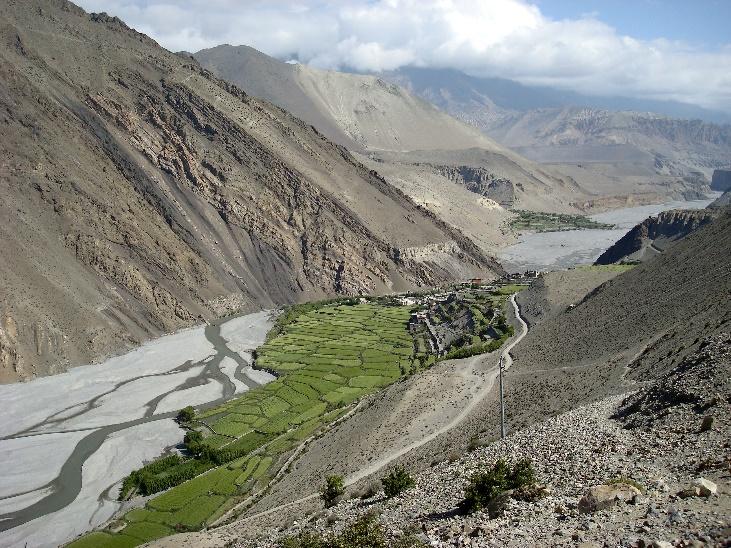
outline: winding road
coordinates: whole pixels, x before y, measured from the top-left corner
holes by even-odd
[[[484,379],[484,385],[473,396],[467,404],[456,416],[445,425],[414,442],[389,452],[355,473],[348,476],[344,482],[345,486],[350,486],[386,467],[399,458],[413,450],[423,446],[456,427],[465,420],[475,408],[489,393],[494,387],[499,374],[499,366],[495,366]],[[506,369],[510,368],[513,362],[510,352],[525,336],[528,332],[528,326],[520,314],[520,310],[513,293],[509,299],[520,327],[520,331],[502,350],[501,357]],[[247,521],[273,514],[286,508],[298,506],[299,504],[319,498],[319,493],[313,493],[309,495],[288,503],[242,518],[241,521]],[[484,359],[484,354],[461,360],[467,369],[471,367],[478,361]]]

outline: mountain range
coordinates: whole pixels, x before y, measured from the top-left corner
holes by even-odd
[[[418,202],[429,203],[423,187],[439,188],[431,173],[425,178],[423,161],[415,160],[413,152],[440,150],[438,171],[441,176],[444,166],[462,171],[479,170],[481,178],[495,181],[485,195],[504,206],[549,211],[597,210],[637,203],[654,203],[672,198],[698,198],[707,190],[713,169],[725,163],[730,149],[728,127],[698,122],[670,119],[653,114],[599,111],[576,106],[517,110],[533,104],[559,104],[545,89],[540,103],[541,92],[519,86],[517,92],[503,81],[497,86],[456,72],[427,69],[405,69],[374,75],[367,75],[321,70],[304,65],[282,62],[246,46],[224,45],[194,53],[195,59],[218,76],[236,83],[248,92],[284,107],[355,151],[365,151],[370,159],[382,162],[377,169]],[[470,154],[467,162],[462,151],[474,148],[490,152],[490,156]],[[430,205],[437,215],[443,215],[446,208]],[[514,197],[506,201],[505,185]],[[484,94],[495,90],[497,101]],[[478,182],[473,174],[467,184]]]
[[[456,71],[419,68],[403,68],[380,75],[386,80],[397,83],[455,117],[476,127],[502,144],[537,162],[554,165],[591,191],[602,178],[609,185],[616,185],[629,175],[638,183],[651,179],[696,181],[706,185],[710,181],[713,170],[727,165],[731,154],[731,126],[727,115],[677,103],[588,96],[541,87],[528,87],[505,79],[472,77]]]

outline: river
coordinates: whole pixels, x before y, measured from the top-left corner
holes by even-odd
[[[601,229],[573,230],[557,232],[529,233],[521,235],[517,244],[504,248],[498,252],[498,257],[508,272],[521,272],[527,270],[549,271],[563,269],[582,264],[591,264],[607,249],[637,224],[648,217],[670,209],[700,209],[705,207],[718,197],[721,193],[714,193],[712,198],[692,201],[676,201],[660,204],[618,209],[590,216],[594,221],[615,225],[615,229]]]
[[[98,365],[80,366],[62,374],[22,383],[0,386],[0,399],[3,403],[0,440],[0,546],[56,546],[107,521],[122,506],[116,499],[121,480],[133,470],[181,442],[183,433],[173,419],[179,409],[187,405],[205,408],[217,405],[249,389],[271,381],[274,376],[251,368],[251,352],[262,343],[272,324],[270,311],[223,319],[212,324],[188,329],[153,340],[126,354],[112,358]]]

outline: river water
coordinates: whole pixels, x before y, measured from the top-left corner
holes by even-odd
[[[505,248],[498,252],[498,257],[508,272],[521,272],[527,270],[549,271],[563,269],[582,264],[591,264],[606,250],[637,224],[648,217],[670,209],[700,209],[705,207],[718,197],[721,193],[714,193],[711,199],[688,201],[675,201],[662,204],[625,208],[589,216],[595,221],[615,225],[616,228],[605,230],[595,229],[537,233],[528,233],[520,236],[519,243]]]
[[[133,470],[181,442],[183,433],[173,419],[179,409],[187,405],[203,408],[217,405],[249,389],[271,381],[275,377],[251,368],[251,352],[262,343],[272,324],[270,311],[263,311],[185,330],[153,340],[126,354],[112,358],[101,364],[77,367],[63,374],[23,383],[0,386],[0,400],[2,404],[0,427],[0,546],[54,547],[108,520],[121,507],[116,498],[121,480]]]

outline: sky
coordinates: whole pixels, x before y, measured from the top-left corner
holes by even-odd
[[[591,94],[681,101],[731,114],[731,0],[289,0],[75,0],[88,11],[106,11],[147,34],[172,51],[195,51],[224,43],[250,46],[282,60],[296,60],[322,68],[374,72],[408,66],[458,69],[474,76],[499,76],[530,85],[545,85]]]

